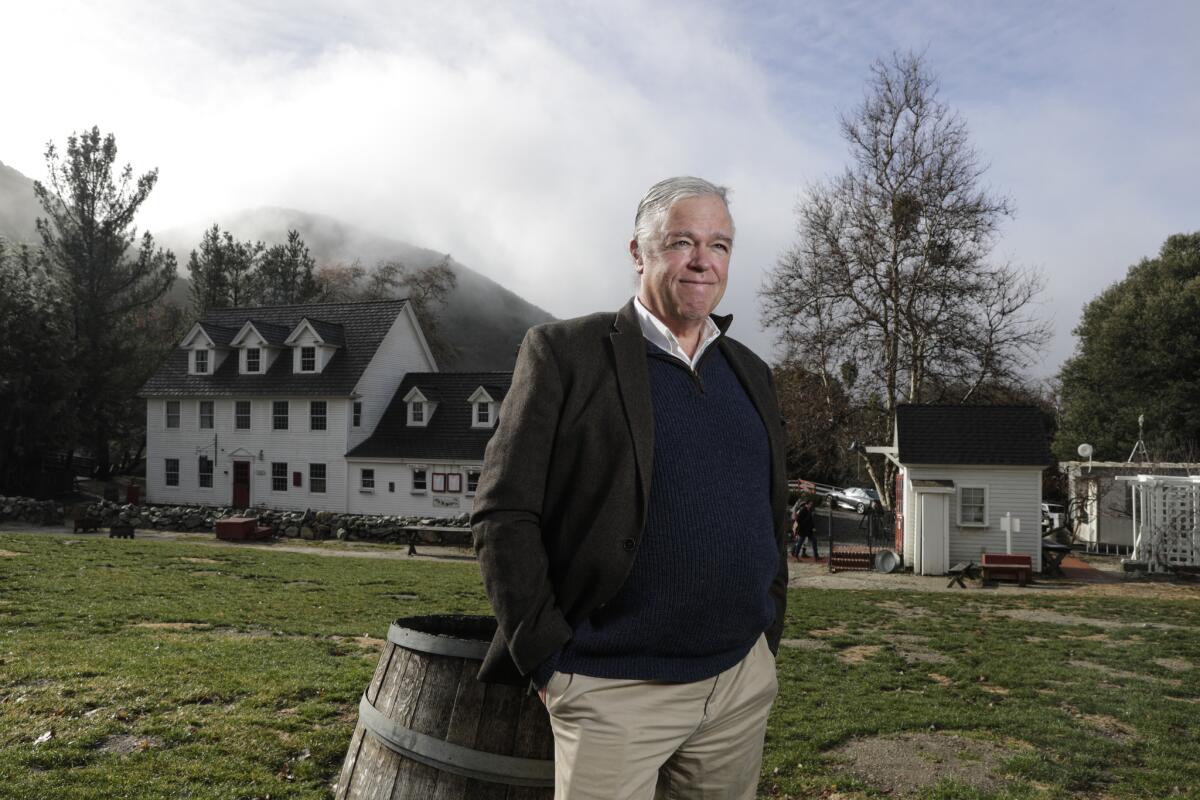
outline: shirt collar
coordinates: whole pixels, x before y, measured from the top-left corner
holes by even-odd
[[[682,361],[694,370],[701,357],[708,347],[722,335],[723,327],[718,326],[711,316],[706,317],[704,333],[693,357],[689,358],[676,337],[667,326],[645,307],[635,295],[633,302],[643,336],[654,345]],[[722,320],[727,327],[728,321]]]

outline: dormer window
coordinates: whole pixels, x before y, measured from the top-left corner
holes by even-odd
[[[206,350],[194,350],[194,373],[200,375],[206,375],[209,371],[209,352]]]
[[[312,346],[300,347],[300,372],[315,372],[316,368],[316,348]]]
[[[258,348],[247,348],[245,352],[246,358],[246,373],[259,373],[261,362],[261,350]]]
[[[471,428],[494,428],[496,420],[495,398],[483,386],[479,386],[467,400],[472,404]]]
[[[402,398],[407,406],[407,426],[426,427],[433,414],[436,404],[423,394],[419,388],[414,387]]]

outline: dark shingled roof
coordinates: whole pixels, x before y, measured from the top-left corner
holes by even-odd
[[[473,406],[467,400],[481,384],[497,403],[501,403],[511,384],[512,373],[485,372],[475,373],[409,373],[398,388],[388,408],[372,436],[352,450],[347,457],[370,458],[455,459],[481,461],[494,428],[471,428]],[[438,404],[426,427],[407,426],[407,404],[402,400],[415,385],[427,397],[438,397]]]
[[[337,323],[329,322],[311,317],[306,317],[308,322],[326,344],[341,347],[345,345],[343,326]]]
[[[201,321],[207,331],[210,324],[238,331],[247,319],[266,326],[286,329],[289,333],[302,318],[318,316],[324,323],[340,326],[343,333],[341,345],[320,374],[296,374],[292,372],[292,359],[288,350],[281,353],[266,373],[257,375],[239,375],[237,352],[229,354],[214,374],[206,376],[188,375],[188,352],[180,347],[172,351],[140,391],[140,396],[217,397],[260,395],[320,395],[349,396],[407,300],[389,300],[376,302],[219,309],[209,311]],[[266,330],[258,328],[264,336],[270,336]]]
[[[273,324],[264,320],[252,317],[247,321],[251,322],[260,335],[265,338],[268,344],[282,347],[287,338],[291,333],[291,329],[283,325]]]
[[[897,409],[898,460],[905,465],[1003,465],[1048,466],[1054,463],[1050,453],[1041,412],[1034,406],[955,406],[902,404]]]
[[[231,328],[223,325],[212,322],[207,318],[199,323],[200,326],[212,341],[213,345],[217,347],[228,347],[237,333],[240,325]]]

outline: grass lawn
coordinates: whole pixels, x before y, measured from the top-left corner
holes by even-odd
[[[0,798],[326,798],[355,724],[357,700],[373,672],[381,641],[392,618],[417,613],[487,613],[474,563],[336,558],[165,541],[113,540],[91,536],[0,534]],[[779,669],[781,691],[771,718],[760,793],[763,797],[883,798],[888,787],[928,798],[1200,796],[1200,603],[1189,599],[1090,598],[1077,595],[793,590]]]

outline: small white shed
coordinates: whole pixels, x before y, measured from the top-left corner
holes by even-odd
[[[1041,532],[1042,472],[1053,464],[1041,411],[1033,406],[955,406],[906,404],[898,406],[894,446],[871,449],[884,452],[900,469],[897,479],[897,544],[905,563],[917,574],[940,575],[960,560],[979,563],[984,552],[1030,554],[1035,572],[1041,570]]]

